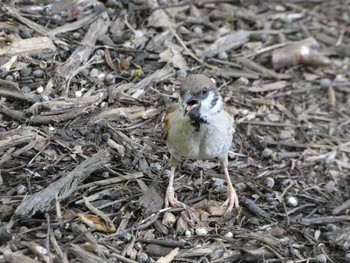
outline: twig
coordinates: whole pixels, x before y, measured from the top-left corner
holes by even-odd
[[[184,42],[182,40],[169,23],[168,24],[167,26],[168,28],[179,42],[181,45],[190,56],[198,62],[207,67],[214,70],[218,69],[217,67],[209,64],[198,58],[192,51],[188,49]]]

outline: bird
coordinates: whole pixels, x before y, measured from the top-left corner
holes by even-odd
[[[225,106],[222,97],[219,93],[215,83],[212,79],[203,74],[189,74],[182,82],[180,88],[179,103],[168,107],[162,120],[162,136],[165,140],[170,154],[170,168],[169,181],[165,198],[165,206],[181,207],[186,208],[187,206],[181,202],[175,197],[174,182],[176,167],[180,161],[189,159],[198,160],[204,160],[217,158],[220,162],[227,184],[227,198],[223,205],[226,209],[225,215],[231,215],[234,208],[239,208],[239,201],[235,189],[232,184],[228,169],[228,154],[232,144],[234,129],[234,120],[233,116]]]

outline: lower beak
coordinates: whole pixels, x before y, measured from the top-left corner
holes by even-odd
[[[188,93],[189,94],[185,94],[182,100],[182,102],[184,110],[184,116],[188,114],[188,112],[192,110],[194,108],[198,106],[198,100],[194,99],[192,95]]]

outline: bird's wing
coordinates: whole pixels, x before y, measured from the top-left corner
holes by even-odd
[[[176,111],[178,107],[178,105],[172,105],[167,108],[164,116],[162,120],[162,137],[165,141],[167,139],[169,128],[169,118],[171,114],[172,113]]]

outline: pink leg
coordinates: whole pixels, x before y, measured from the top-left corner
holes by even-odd
[[[223,206],[227,206],[226,214],[228,214],[232,213],[232,211],[233,207],[238,208],[239,208],[239,203],[237,195],[235,190],[232,184],[227,167],[224,167],[224,172],[227,184],[227,199],[224,203]]]
[[[165,200],[165,206],[168,207],[169,207],[169,202],[172,207],[181,207],[186,208],[187,206],[183,203],[177,200],[175,196],[175,193],[173,185],[175,173],[175,166],[172,166],[171,169],[169,180],[168,188],[167,188]]]

